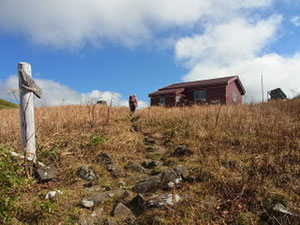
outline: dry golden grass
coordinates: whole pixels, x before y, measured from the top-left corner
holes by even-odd
[[[108,111],[107,106],[68,106],[36,108],[37,150],[40,161],[55,165],[62,174],[57,180],[46,185],[32,184],[29,191],[24,194],[20,203],[21,207],[29,206],[17,217],[18,221],[25,213],[35,217],[37,212],[42,212],[41,206],[32,207],[32,201],[41,204],[42,200],[39,196],[54,188],[63,188],[67,193],[62,200],[56,203],[58,208],[51,213],[44,213],[42,217],[38,217],[39,224],[72,224],[79,216],[88,212],[77,205],[80,200],[86,194],[83,190],[84,181],[76,177],[76,170],[83,164],[90,164],[98,174],[97,182],[105,187],[116,188],[117,179],[112,179],[103,166],[96,163],[95,158],[102,151],[109,152],[121,168],[129,161],[142,162],[147,156],[143,140],[145,136],[151,137],[171,152],[179,145],[184,145],[196,152],[193,156],[181,159],[166,155],[161,159],[167,165],[183,164],[189,168],[198,182],[192,183],[185,183],[181,189],[173,190],[184,199],[183,203],[167,210],[148,210],[137,220],[141,224],[151,224],[154,214],[164,218],[164,224],[259,224],[261,214],[269,209],[274,202],[280,202],[299,213],[300,191],[299,179],[300,169],[300,101],[290,101],[259,104],[227,106],[214,105],[208,106],[197,106],[182,108],[170,108],[152,107],[138,111],[134,117],[140,118],[134,123],[140,128],[140,132],[130,132],[131,123],[128,109],[111,107],[109,113],[109,121],[107,121]],[[0,146],[6,146],[16,151],[20,148],[19,126],[19,111],[15,109],[0,110]],[[134,174],[128,172],[125,181],[130,186],[137,182]],[[93,142],[93,137],[106,139],[102,144]],[[112,203],[105,206],[106,214],[110,212]]]

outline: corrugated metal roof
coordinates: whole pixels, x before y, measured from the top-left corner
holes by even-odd
[[[169,94],[175,95],[181,93],[186,89],[184,88],[171,88],[173,89],[161,90],[157,91],[149,94],[149,97],[152,96],[166,95]]]

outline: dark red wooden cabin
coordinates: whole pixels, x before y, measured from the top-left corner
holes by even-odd
[[[230,76],[232,77],[227,77],[205,80],[194,81],[192,82],[176,83],[162,88],[155,92],[149,94],[151,101],[151,106],[156,106],[160,105],[169,106],[184,105],[197,104],[210,103],[231,104],[242,103],[242,97],[245,93],[245,90],[238,76]]]

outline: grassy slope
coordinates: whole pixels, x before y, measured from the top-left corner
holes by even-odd
[[[96,157],[101,151],[109,152],[122,169],[130,160],[140,163],[145,159],[150,157],[163,162],[164,166],[157,170],[180,164],[186,165],[197,180],[193,183],[184,183],[181,189],[173,190],[185,200],[180,204],[166,210],[154,209],[148,210],[139,216],[139,224],[150,224],[155,215],[163,218],[165,224],[221,224],[225,223],[242,224],[259,224],[261,214],[268,211],[275,202],[280,202],[295,210],[299,210],[299,199],[300,187],[298,182],[300,155],[300,101],[287,101],[285,102],[273,102],[260,105],[212,106],[167,109],[154,107],[137,112],[138,119],[135,123],[141,130],[137,132],[130,132],[131,123],[127,108],[110,108],[110,123],[106,125],[107,109],[104,105],[93,108],[85,106],[70,106],[46,108],[37,108],[36,114],[38,153],[39,159],[45,163],[55,165],[61,174],[56,181],[45,184],[28,184],[29,192],[18,192],[20,198],[18,204],[22,210],[14,214],[13,223],[42,224],[74,224],[80,216],[91,212],[78,206],[79,200],[87,195],[83,185],[89,183],[76,176],[77,169],[83,164],[88,164],[95,170],[98,177],[93,184],[99,184],[105,189],[117,188],[118,179],[112,178],[103,165],[95,162]],[[19,149],[18,122],[18,110],[8,112],[4,111],[0,112],[0,145],[5,145],[13,149]],[[153,138],[158,145],[167,149],[167,154],[158,156],[148,155],[143,140],[146,136]],[[179,145],[186,145],[196,153],[192,156],[185,158],[172,157],[170,153]],[[54,202],[44,201],[44,195],[49,191],[57,188],[63,189],[65,193],[63,197]],[[127,176],[123,179],[129,187],[137,182],[136,174],[126,171]],[[104,205],[104,214],[109,215],[115,202],[111,201]],[[125,203],[131,199],[124,199]]]
[[[17,108],[17,105],[13,103],[6,101],[2,99],[0,99],[0,110],[3,109],[13,108]]]

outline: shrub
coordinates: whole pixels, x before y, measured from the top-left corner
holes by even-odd
[[[18,197],[21,186],[26,180],[21,176],[22,167],[15,160],[10,153],[6,148],[0,147],[0,188],[1,186],[0,193],[0,223],[4,223],[14,216],[20,209],[17,205]]]

